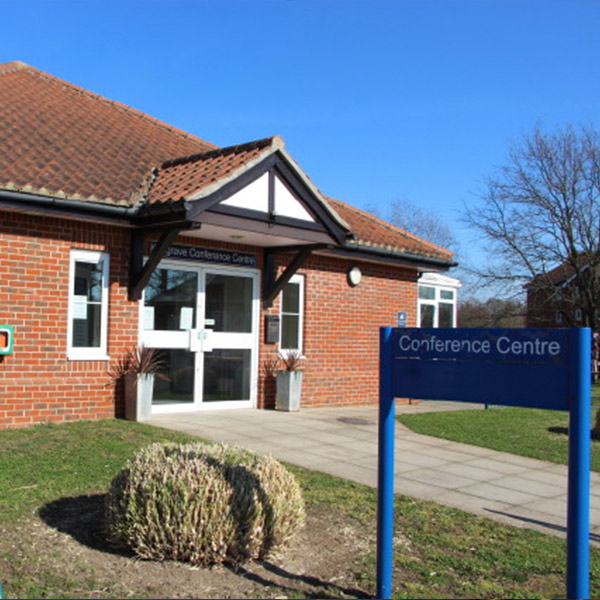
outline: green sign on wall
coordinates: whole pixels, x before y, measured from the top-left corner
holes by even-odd
[[[9,325],[0,325],[0,355],[9,355],[13,353],[14,345],[14,330],[13,326]]]

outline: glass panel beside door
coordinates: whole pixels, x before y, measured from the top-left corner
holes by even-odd
[[[145,290],[140,319],[140,339],[146,346],[157,348],[164,366],[160,375],[155,378],[153,409],[155,413],[207,408],[252,406],[255,402],[256,389],[258,330],[258,276],[256,271],[199,266],[163,261],[153,274]]]

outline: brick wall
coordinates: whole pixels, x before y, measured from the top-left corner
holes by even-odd
[[[556,321],[556,313],[558,308],[555,302],[549,300],[547,292],[535,289],[527,289],[527,296],[526,327],[559,327]]]
[[[67,330],[70,250],[75,248],[108,252],[110,256],[110,280],[108,330],[108,352],[112,359],[121,358],[138,340],[138,304],[127,300],[129,240],[128,230],[110,226],[0,212],[0,322],[15,326],[15,352],[0,361],[0,428],[25,426],[40,423],[121,416],[123,411],[122,390],[111,384],[108,361],[67,361]],[[342,259],[316,256],[311,258],[299,272],[305,276],[304,354],[306,358],[303,394],[304,406],[358,404],[377,401],[378,328],[383,325],[395,325],[397,311],[407,311],[410,326],[416,324],[416,271]],[[265,375],[265,361],[277,354],[277,345],[264,344],[264,309],[260,321],[259,407],[273,407],[275,391],[274,384]],[[257,253],[258,268],[262,269],[262,251],[256,248],[182,237],[176,242]],[[346,272],[355,263],[364,272],[361,284],[353,289],[347,283]],[[268,312],[279,314],[279,298]]]
[[[15,325],[15,354],[3,357],[0,367],[0,427],[18,427],[32,424],[88,418],[93,419],[113,417],[122,409],[112,386],[108,386],[108,361],[67,361],[66,356],[70,249],[74,248],[107,251],[110,255],[110,299],[108,351],[113,356],[122,355],[137,339],[137,305],[127,301],[127,292],[129,237],[124,230],[112,227],[0,212],[0,323]]]
[[[378,374],[379,326],[396,326],[398,311],[408,312],[408,326],[416,326],[417,271],[337,258],[314,256],[297,272],[305,277],[304,366],[302,401],[304,406],[365,404],[378,402]],[[265,387],[264,404],[267,408],[274,406],[275,387],[265,382],[264,367],[260,372],[262,386]],[[354,288],[348,284],[346,273],[354,265],[359,265],[363,274],[362,282]],[[275,345],[263,344],[261,352],[263,363],[278,352]],[[279,297],[269,312],[279,314]]]

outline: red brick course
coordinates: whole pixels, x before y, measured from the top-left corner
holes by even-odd
[[[408,312],[408,326],[416,326],[417,284],[417,271],[316,255],[298,273],[305,276],[304,350],[304,369],[302,403],[306,406],[367,404],[378,402],[378,373],[379,327],[396,325],[398,311]],[[352,287],[347,283],[347,270],[354,265],[360,266],[363,276],[360,286]],[[277,347],[263,344],[262,359],[275,355]],[[274,386],[264,399],[266,408],[274,406]],[[279,299],[270,311],[276,315],[279,310]]]
[[[138,340],[138,304],[127,299],[130,242],[128,230],[124,228],[4,212],[0,212],[0,323],[15,325],[15,354],[4,357],[0,363],[0,428],[19,427],[42,423],[121,416],[123,411],[122,391],[111,384],[108,361],[67,361],[67,331],[70,249],[85,249],[109,252],[110,258],[110,282],[108,328],[108,353],[112,359],[120,359]],[[381,325],[394,325],[397,311],[407,311],[410,325],[416,325],[416,271],[331,257],[313,256],[299,272],[305,276],[304,354],[306,358],[303,394],[303,406],[373,403],[377,401],[378,329]],[[272,308],[261,312],[258,407],[272,407],[274,403],[274,384],[265,380],[264,365],[268,357],[277,355],[277,345],[264,343],[264,314],[279,312],[279,302],[277,298]],[[257,267],[262,270],[262,249],[187,238],[178,239],[177,243],[254,252],[257,257]],[[347,284],[346,271],[357,263],[363,272],[363,281],[353,289]]]

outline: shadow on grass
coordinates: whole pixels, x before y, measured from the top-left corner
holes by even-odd
[[[491,509],[484,509],[488,512],[505,516],[527,523],[535,524],[549,530],[564,533],[566,534],[567,528],[550,522],[531,518],[507,512]],[[600,543],[600,535],[595,533],[590,533],[589,538],[591,542]]]
[[[560,426],[552,426],[547,428],[548,432],[564,435],[568,435],[569,429],[568,431],[568,427]]]
[[[39,512],[40,518],[49,526],[69,535],[81,544],[96,550],[124,556],[133,557],[133,553],[109,543],[106,539],[104,531],[104,510],[105,494],[96,494],[62,498],[44,505]]]
[[[298,593],[299,589],[292,587],[294,583],[308,585],[316,588],[312,591],[302,590],[303,597],[310,598],[338,598],[344,596],[348,596],[358,598],[374,598],[374,596],[367,595],[364,590],[353,588],[346,588],[325,580],[320,579],[309,575],[292,573],[265,560],[261,560],[257,562],[267,571],[278,577],[284,578],[290,582],[289,586],[270,580],[263,576],[246,569],[242,564],[233,565],[225,564],[224,566],[234,573],[244,578],[267,588],[277,588],[292,594]]]
[[[554,426],[546,428],[549,432],[568,436],[569,432],[568,427],[560,426]],[[598,436],[597,437],[592,429],[590,435],[592,441],[596,441],[600,440]]]

